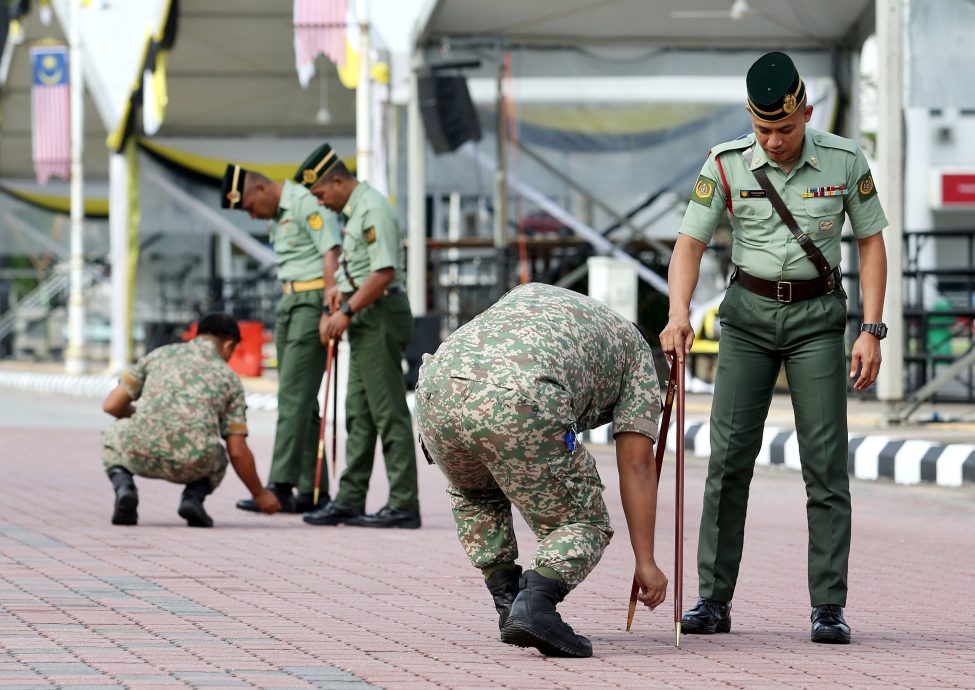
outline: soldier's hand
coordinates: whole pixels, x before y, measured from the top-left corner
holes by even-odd
[[[337,286],[333,286],[327,290],[325,297],[325,303],[330,312],[334,313],[338,311],[342,303],[342,295]]]
[[[255,503],[258,508],[261,512],[270,515],[278,512],[282,509],[278,498],[269,490],[265,488],[259,494],[254,497]]]
[[[638,599],[652,610],[662,603],[666,598],[668,582],[667,578],[654,562],[638,563],[636,569],[636,575],[640,588]]]
[[[682,360],[689,353],[695,337],[689,318],[683,317],[679,318],[671,318],[664,329],[660,334],[660,341],[664,352],[673,363],[675,354],[678,360]]]
[[[331,314],[325,322],[320,322],[320,334],[323,344],[327,345],[328,341],[332,339],[340,341],[351,320],[350,317],[340,311],[336,311]]]
[[[865,332],[860,334],[851,351],[851,362],[850,379],[857,378],[853,386],[855,390],[865,390],[875,382],[879,373],[881,363],[880,340],[875,336]],[[859,377],[856,376],[859,368]]]

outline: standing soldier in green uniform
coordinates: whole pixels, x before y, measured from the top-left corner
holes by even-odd
[[[303,187],[290,181],[276,184],[260,173],[246,170],[237,165],[228,165],[224,178],[221,199],[222,208],[246,210],[252,218],[273,219],[270,239],[274,250],[283,294],[276,307],[275,343],[278,362],[278,417],[268,487],[280,498],[283,512],[302,513],[328,502],[327,476],[323,476],[322,497],[317,505],[312,503],[320,422],[318,396],[326,364],[326,351],[318,336],[318,322],[323,309],[325,288],[334,283],[333,275],[337,265],[341,236],[337,218],[319,206],[316,199]],[[250,511],[259,509],[251,499],[243,499],[236,504],[238,508]]]
[[[250,491],[259,510],[271,514],[280,510],[280,503],[273,493],[262,487],[247,443],[246,406],[243,388],[237,375],[226,365],[241,337],[237,323],[226,314],[210,314],[199,320],[196,339],[188,343],[164,346],[146,355],[121,375],[119,384],[105,399],[102,409],[120,420],[103,432],[103,465],[115,489],[116,495],[112,524],[137,525],[138,495],[132,475],[166,480],[186,485],[177,512],[192,527],[211,527],[214,523],[203,507],[203,500],[222,482],[228,462],[228,451],[235,470]],[[136,400],[141,401],[137,409],[131,403]],[[226,441],[226,451],[219,439]]]
[[[337,288],[329,294],[329,313],[322,315],[320,327],[321,341],[340,340],[348,330],[350,355],[346,405],[347,431],[346,464],[334,502],[303,517],[305,522],[316,525],[349,524],[372,527],[419,528],[420,522],[414,441],[401,362],[413,334],[413,319],[405,288],[405,251],[395,211],[387,200],[366,182],[355,179],[328,144],[323,144],[302,164],[296,175],[326,207],[341,215],[345,223],[340,267],[336,274]],[[373,466],[377,433],[381,440],[390,491],[387,504],[375,514],[364,515],[366,496]]]
[[[730,211],[733,230],[732,260],[737,267],[720,310],[722,329],[710,428],[711,453],[698,548],[699,602],[681,620],[684,633],[729,632],[731,625],[730,611],[742,553],[748,489],[776,379],[784,363],[791,393],[807,497],[808,543],[808,584],[812,608],[811,638],[814,642],[849,643],[851,633],[842,613],[846,603],[851,511],[848,471],[847,398],[844,340],[847,319],[846,298],[840,279],[840,238],[845,216],[849,218],[859,251],[865,323],[853,347],[850,377],[859,391],[875,383],[881,362],[880,341],[887,333],[881,320],[886,278],[886,254],[881,232],[887,224],[866,159],[854,141],[807,127],[813,109],[806,101],[805,87],[789,56],[775,52],[761,57],[748,71],[746,83],[754,134],[713,148],[695,185],[669,269],[670,320],[660,337],[665,352],[682,359],[690,350],[694,335],[689,320],[689,303],[698,279],[701,258],[725,207]]]
[[[530,283],[510,291],[499,302],[451,335],[421,367],[416,399],[417,420],[422,448],[445,474],[459,538],[473,565],[481,570],[500,617],[501,641],[555,656],[587,657],[592,655],[591,643],[562,621],[554,606],[587,577],[599,560],[613,534],[595,461],[576,436],[583,431],[612,421],[620,479],[620,489],[641,588],[639,599],[654,608],[666,597],[667,579],[654,562],[654,528],[657,492],[654,453],[661,404],[651,348],[637,327],[598,301],[558,287]],[[522,574],[512,522],[512,504],[522,514],[540,541],[529,569]]]

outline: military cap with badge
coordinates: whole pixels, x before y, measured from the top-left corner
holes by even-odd
[[[749,110],[760,120],[767,122],[774,122],[787,118],[806,102],[806,88],[790,57],[782,52],[770,52],[760,58],[751,66],[746,76],[747,101]]]
[[[299,166],[294,176],[294,181],[310,189],[323,177],[328,174],[331,170],[340,160],[335,152],[327,142],[313,151]]]
[[[240,209],[243,198],[243,194],[246,176],[249,172],[239,165],[233,164],[228,164],[223,177],[221,191],[221,208],[228,209]]]

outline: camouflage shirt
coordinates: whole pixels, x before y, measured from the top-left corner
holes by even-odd
[[[493,306],[451,335],[432,356],[426,356],[421,378],[441,376],[480,380],[505,388],[518,390],[537,400],[560,399],[580,431],[613,422],[615,432],[637,432],[656,440],[661,402],[651,349],[634,324],[592,298],[558,287],[534,283],[515,288]]]
[[[142,401],[133,417],[117,422],[119,439],[131,456],[158,457],[189,461],[210,450],[220,437],[247,434],[245,394],[239,378],[219,355],[212,342],[205,338],[198,338],[188,343],[164,346],[149,353],[121,375],[120,382],[132,399]]]

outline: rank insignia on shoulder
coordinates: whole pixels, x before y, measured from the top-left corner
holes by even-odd
[[[762,189],[758,190],[740,190],[740,198],[744,199],[753,198],[766,198],[767,194],[765,190]]]
[[[857,184],[858,195],[861,202],[864,201],[872,196],[876,195],[876,188],[871,173],[868,171],[865,175],[861,177]]]
[[[700,176],[695,184],[691,200],[696,202],[702,205],[710,207],[713,198],[716,182],[702,175]]]
[[[320,213],[314,212],[307,217],[307,223],[310,229],[314,231],[320,231],[324,226],[324,220]]]
[[[363,234],[363,236],[367,244],[371,244],[375,242],[376,238],[376,230],[374,226],[367,228]]]

